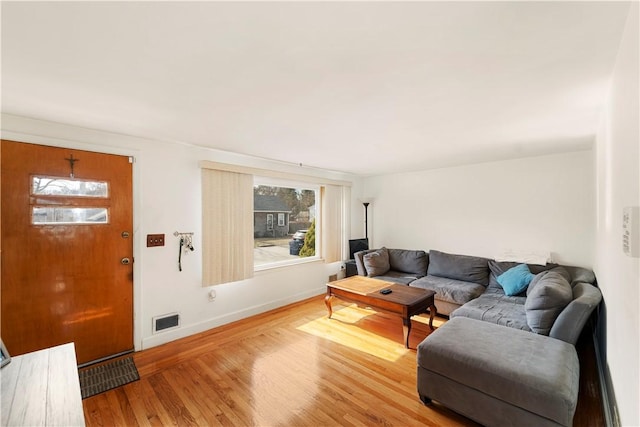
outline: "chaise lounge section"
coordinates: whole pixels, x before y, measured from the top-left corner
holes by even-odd
[[[417,351],[418,377],[418,392],[421,400],[428,404],[433,399],[457,412],[486,426],[572,426],[577,400],[579,380],[579,362],[574,346],[563,341],[524,331],[464,317],[456,317],[445,323],[420,344]]]

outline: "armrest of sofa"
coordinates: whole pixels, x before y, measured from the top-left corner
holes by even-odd
[[[602,297],[600,290],[596,287],[587,283],[577,283],[573,289],[574,300],[563,310],[555,321],[550,331],[549,336],[569,343],[575,345],[585,325],[591,314],[601,301]]]
[[[355,261],[358,274],[359,275],[363,276],[367,276],[368,274],[364,265],[363,256],[370,252],[376,251],[375,250],[377,249],[368,249],[370,250],[365,250],[354,253],[354,259]]]

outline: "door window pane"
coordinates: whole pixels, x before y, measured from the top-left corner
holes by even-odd
[[[108,223],[108,209],[99,207],[97,208],[57,207],[33,207],[32,212],[32,223],[37,225],[56,224],[104,224]]]
[[[89,197],[108,198],[108,183],[104,181],[96,181],[49,177],[32,176],[32,186],[31,191],[33,195],[72,197]]]

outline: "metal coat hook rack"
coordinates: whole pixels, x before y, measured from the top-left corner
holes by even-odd
[[[194,233],[192,232],[181,232],[175,231],[173,236],[179,237],[179,250],[178,263],[179,271],[183,271],[182,270],[181,260],[183,251],[187,253],[190,251],[194,251],[193,243],[192,241]]]

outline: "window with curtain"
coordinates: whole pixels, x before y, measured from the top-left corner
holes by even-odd
[[[350,183],[234,165],[204,161],[200,163],[202,170],[203,224],[203,287],[248,279],[253,276],[254,271],[315,260],[334,262],[344,259],[346,252],[346,208],[350,195]],[[257,198],[258,194],[270,197]]]
[[[253,196],[254,200],[254,265],[257,270],[301,262],[318,258],[317,242],[321,240],[316,238],[316,221],[320,221],[320,216],[316,210],[319,203],[319,187],[303,183],[298,183],[286,180],[276,180],[259,176],[254,176]]]

